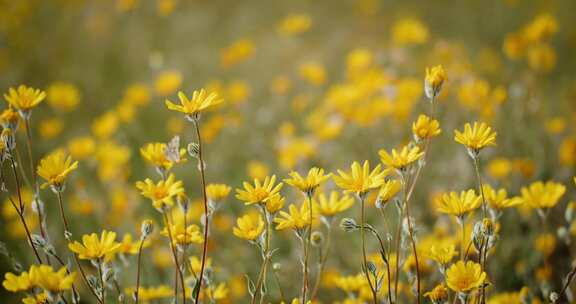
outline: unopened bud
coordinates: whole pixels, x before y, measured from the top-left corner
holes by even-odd
[[[146,237],[150,235],[152,233],[153,229],[153,221],[148,219],[143,221],[141,227],[141,231],[142,237]]]

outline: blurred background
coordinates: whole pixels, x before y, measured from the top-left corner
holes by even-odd
[[[493,186],[505,187],[511,195],[518,195],[520,187],[536,180],[556,180],[572,187],[576,156],[576,88],[574,51],[576,46],[575,0],[477,0],[463,1],[293,0],[289,1],[159,0],[0,0],[0,91],[22,84],[46,90],[48,100],[32,113],[34,155],[37,159],[55,149],[64,148],[81,164],[67,184],[66,199],[75,236],[107,229],[137,237],[141,219],[158,216],[148,201],[140,197],[134,182],[158,175],[142,158],[138,150],[148,142],[167,142],[175,135],[180,135],[183,145],[195,139],[193,126],[163,105],[166,98],[175,101],[178,89],[189,94],[202,87],[219,92],[226,102],[202,118],[208,182],[225,183],[234,188],[253,178],[274,174],[284,178],[291,169],[302,172],[315,165],[330,171],[348,168],[353,160],[378,163],[377,150],[395,148],[411,139],[411,125],[418,115],[429,111],[423,92],[425,68],[441,63],[449,74],[435,111],[443,132],[434,142],[413,201],[418,233],[423,236],[451,223],[435,214],[431,205],[435,196],[443,191],[459,191],[474,186],[474,172],[465,149],[453,141],[453,130],[474,119],[488,122],[498,133],[498,146],[483,152],[483,174]],[[544,280],[557,287],[569,264],[570,245],[559,244],[549,268],[543,270],[541,257],[532,250],[538,219],[531,211],[519,209],[505,214],[501,227],[503,236],[488,273],[500,290],[517,290],[523,286],[538,286]],[[245,207],[231,195],[215,215],[210,253],[218,280],[228,282],[232,299],[247,299],[243,274],[257,275],[256,249],[231,234],[233,224]],[[298,244],[291,233],[278,233],[274,244],[282,249],[277,262],[285,266],[279,273],[285,289],[296,296],[299,283]],[[359,240],[337,229],[328,270],[346,274],[358,273]],[[32,260],[17,218],[7,201],[3,204],[1,237],[11,255],[25,264]],[[146,252],[143,285],[171,283],[171,263],[168,246],[153,246]],[[175,174],[185,182],[187,195],[200,199],[199,176],[194,164],[175,167]],[[63,245],[54,197],[48,190],[41,192],[48,213],[49,231],[56,245]],[[564,207],[553,210],[554,227],[572,225],[562,221]],[[325,301],[341,298],[345,293],[325,287]],[[120,280],[131,287],[134,269],[127,267]],[[297,192],[284,187],[289,202],[301,200]],[[200,201],[196,201],[193,208],[198,216],[202,213]],[[574,195],[571,190],[561,203],[565,206]],[[370,219],[375,226],[382,226],[380,216]],[[10,270],[8,260],[3,259],[3,272]],[[346,216],[356,216],[355,210],[348,210]]]

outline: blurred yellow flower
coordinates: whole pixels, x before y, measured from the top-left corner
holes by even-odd
[[[347,195],[341,195],[336,191],[331,191],[328,198],[324,193],[320,193],[317,199],[317,203],[318,209],[321,215],[330,217],[342,212],[350,208],[355,202],[353,198]]]
[[[77,161],[72,162],[72,158],[70,156],[66,157],[65,152],[58,150],[53,152],[40,160],[40,163],[37,169],[37,174],[41,177],[47,181],[40,186],[43,188],[45,188],[50,185],[58,189],[62,187],[69,173],[76,169],[79,166]]]
[[[223,101],[216,93],[212,92],[208,92],[203,89],[194,91],[191,99],[190,100],[184,93],[180,91],[178,95],[180,101],[180,105],[176,105],[167,99],[165,103],[168,109],[180,112],[185,114],[191,118],[196,115],[205,110],[222,102]]]
[[[549,257],[554,251],[556,247],[556,238],[554,234],[549,233],[546,233],[538,235],[534,242],[534,248],[542,254],[545,258]]]
[[[463,191],[459,194],[456,192],[452,192],[443,195],[441,200],[437,201],[437,205],[436,208],[439,212],[460,217],[464,216],[478,208],[481,204],[482,200],[481,196],[477,196],[474,190],[471,189],[467,191]]]
[[[24,85],[20,85],[17,89],[9,88],[8,94],[4,94],[4,97],[8,103],[23,114],[25,114],[42,102],[46,96],[45,92],[38,89],[31,88]]]
[[[311,196],[318,187],[325,181],[330,178],[330,174],[324,174],[324,170],[320,168],[314,167],[308,171],[307,177],[303,177],[297,172],[293,171],[288,174],[292,177],[283,181],[292,186],[298,189],[307,195]]]
[[[287,16],[277,25],[277,29],[278,33],[283,34],[281,35],[289,36],[301,34],[309,30],[312,25],[312,20],[310,16],[306,14],[292,14]]]
[[[206,186],[206,192],[207,196],[210,200],[214,202],[218,202],[224,200],[229,194],[231,190],[231,187],[225,184],[210,184]]]
[[[81,137],[72,138],[68,143],[67,147],[70,154],[73,159],[83,160],[94,154],[96,148],[96,144],[93,138],[89,136],[85,136]]]
[[[465,146],[473,151],[477,153],[482,149],[487,146],[491,146],[496,145],[496,137],[497,133],[492,131],[492,130],[486,123],[482,122],[483,123],[474,122],[472,127],[469,122],[465,124],[463,133],[458,130],[455,130],[455,141]]]
[[[176,181],[174,175],[170,174],[166,180],[161,180],[156,183],[155,184],[152,180],[147,178],[144,182],[140,181],[136,182],[136,187],[140,190],[142,195],[148,199],[152,200],[153,206],[158,210],[162,212],[166,208],[172,207],[174,204],[173,198],[184,193],[184,190],[182,181]]]
[[[182,82],[182,76],[180,72],[176,71],[164,71],[158,75],[155,81],[154,85],[156,93],[161,96],[167,96],[175,92],[180,86]]]
[[[397,180],[387,180],[382,186],[379,191],[378,194],[376,202],[377,206],[377,207],[381,207],[385,204],[387,203],[398,194],[402,187],[401,181]]]
[[[264,204],[273,196],[279,192],[283,185],[281,182],[276,185],[276,176],[272,175],[271,177],[267,176],[262,183],[259,179],[254,179],[254,186],[247,182],[243,182],[243,189],[236,189],[236,198],[242,201],[247,205],[256,204]]]
[[[552,70],[555,66],[557,61],[557,56],[554,50],[550,45],[545,43],[541,43],[528,48],[527,52],[527,56],[528,64],[530,68],[536,71],[543,72],[548,72]]]
[[[446,272],[446,283],[449,288],[456,292],[468,293],[477,288],[481,287],[485,283],[486,279],[486,273],[482,271],[482,268],[480,264],[470,261],[466,262],[458,261],[449,268]]]
[[[171,235],[174,245],[187,245],[193,243],[202,244],[204,240],[201,229],[198,225],[187,223],[186,227],[183,221],[176,221],[176,223],[169,224],[170,232],[166,226],[160,233],[164,236],[170,237],[169,232]]]
[[[52,139],[60,134],[64,128],[64,123],[61,119],[57,118],[51,118],[49,119],[41,120],[39,124],[39,130],[40,136],[44,139]]]
[[[15,130],[19,122],[20,117],[16,110],[14,111],[12,106],[10,106],[5,109],[4,109],[0,115],[0,124],[4,127],[2,128]]]
[[[162,299],[170,298],[174,296],[174,291],[170,286],[164,285],[158,285],[160,286],[145,288],[140,286],[138,293],[139,299],[145,302],[149,302]],[[126,294],[134,294],[135,288],[126,288]]]
[[[326,79],[326,73],[323,65],[317,62],[305,62],[299,66],[298,70],[301,78],[306,81],[310,84],[315,86],[319,86],[325,83]]]
[[[28,296],[22,299],[22,303],[25,304],[43,304],[48,303],[49,298],[49,294],[45,291],[31,296]]]
[[[224,68],[229,68],[233,66],[243,62],[254,54],[255,50],[255,46],[253,41],[249,39],[244,39],[236,41],[221,51],[220,60],[221,66]]]
[[[228,295],[229,291],[225,283],[222,282],[217,285],[212,285],[207,288],[206,293],[208,297],[209,298],[216,301],[226,299]]]
[[[378,188],[384,184],[384,178],[388,172],[380,170],[382,166],[378,165],[370,172],[370,166],[368,161],[366,160],[362,166],[357,162],[355,160],[351,166],[351,170],[349,173],[344,171],[338,170],[338,175],[333,175],[333,179],[338,187],[347,192],[351,192],[360,195],[366,194],[370,190]]]
[[[262,233],[265,227],[264,221],[259,213],[250,213],[237,218],[237,225],[233,229],[233,234],[238,237],[245,240],[252,241],[259,237]]]
[[[404,146],[401,150],[397,151],[393,148],[390,154],[386,151],[382,149],[378,152],[381,158],[381,161],[387,166],[401,171],[405,169],[421,158],[425,153],[417,146],[412,147]]]
[[[559,28],[558,22],[555,17],[548,13],[544,13],[535,17],[534,20],[525,26],[523,32],[523,36],[527,41],[534,42],[539,42],[545,39],[549,38],[557,32],[558,32]]]
[[[451,262],[454,257],[458,255],[458,251],[456,251],[454,243],[450,241],[441,241],[433,245],[425,252],[425,256],[434,261],[442,265],[447,265]]]
[[[200,272],[201,270],[202,264],[201,266],[202,262],[201,258],[200,258],[196,256],[193,256],[189,258],[190,268],[192,271],[192,273],[196,274]],[[211,258],[207,258],[205,262],[205,268],[210,269],[212,266],[212,260]]]
[[[534,208],[538,208],[542,209],[554,207],[559,201],[566,191],[566,187],[562,184],[551,181],[544,183],[542,181],[538,181],[531,184],[527,187],[521,187],[521,193],[522,199],[529,207]]]
[[[8,272],[5,273],[4,278],[5,278],[2,284],[5,289],[11,292],[15,292],[24,291],[28,290],[34,287],[34,282],[32,281],[28,272],[24,271],[18,275]]]
[[[414,137],[417,141],[426,139],[437,136],[441,133],[440,126],[438,121],[429,117],[425,115],[420,114],[417,119],[412,125],[412,130]]]
[[[121,244],[116,241],[116,233],[104,230],[102,230],[100,237],[95,233],[82,235],[82,243],[75,241],[67,246],[71,251],[77,254],[80,259],[84,259],[95,260],[104,259],[104,261],[110,261],[120,248]]]
[[[513,168],[512,167],[512,162],[506,158],[501,157],[492,159],[487,165],[486,169],[489,176],[495,179],[501,180],[507,178],[511,172]]]
[[[70,83],[64,82],[55,82],[50,84],[46,91],[47,93],[47,101],[49,105],[58,110],[66,111],[70,111],[74,110],[77,106],[80,100],[80,93],[76,86]]]
[[[419,20],[415,18],[405,18],[396,22],[392,27],[392,40],[395,44],[399,46],[408,45],[416,45],[423,44],[427,42],[429,38],[429,32],[427,27]]]
[[[429,298],[432,303],[444,303],[448,297],[448,290],[444,284],[443,283],[434,287],[431,291],[424,293],[424,297],[425,297]]]
[[[115,112],[109,111],[96,118],[92,123],[91,129],[93,133],[97,138],[102,139],[107,139],[111,137],[115,133],[119,126],[118,117]]]

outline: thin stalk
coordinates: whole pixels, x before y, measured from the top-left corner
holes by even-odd
[[[366,251],[365,236],[365,222],[366,224],[365,217],[365,195],[361,195],[359,196],[361,203],[361,231],[362,253],[362,267],[365,273],[370,289],[372,293],[373,303],[378,304],[377,294],[371,279],[370,280],[370,275],[368,272],[368,267]]]
[[[88,282],[85,272],[80,263],[79,259],[76,254],[73,253],[73,256],[78,269],[79,269],[82,278],[84,282],[93,295],[94,295],[99,303],[104,304],[102,299],[99,297],[95,291]],[[66,240],[69,240],[69,234],[70,232],[67,219],[66,218],[63,206],[63,202],[62,195],[60,191],[56,191],[58,199],[61,218],[63,222],[65,231],[64,235],[65,235]]]
[[[475,155],[477,156],[473,158],[474,163],[475,171],[477,179],[479,191],[481,195],[482,199],[482,204],[483,220],[487,218],[487,204],[483,188],[482,178],[480,172],[480,160],[478,155]],[[481,304],[485,304],[485,284],[483,284],[481,290],[482,295],[481,300]],[[486,256],[484,254],[484,262],[482,265],[482,271],[486,271],[485,266],[486,261],[485,260]],[[487,252],[487,249],[483,250]]]
[[[284,294],[284,292],[281,283],[277,274],[274,268],[272,272],[276,283],[279,289],[280,294],[281,298],[281,302],[286,302],[286,298]]]
[[[204,164],[202,152],[202,145],[200,129],[198,121],[200,119],[193,119],[196,131],[198,142],[198,156],[200,164],[201,177],[204,211],[204,241],[202,255],[201,268],[199,276],[199,281],[198,292],[195,298],[195,303],[198,304],[204,273],[205,265],[206,257],[207,259],[208,241],[209,220],[208,213],[208,201],[206,193],[206,186]]]
[[[463,216],[459,218],[459,220],[461,227],[461,245],[460,260],[464,260],[465,242],[465,216],[464,218]]]
[[[255,303],[258,293],[260,293],[260,301],[263,301],[264,295],[262,292],[261,287],[264,283],[268,265],[269,263],[269,255],[271,239],[271,222],[264,205],[261,205],[262,212],[264,217],[266,221],[265,242],[264,247],[262,252],[263,260],[261,268],[258,277],[257,283],[255,286],[255,294],[251,301],[251,304]]]
[[[106,302],[106,288],[104,282],[102,268],[102,259],[98,259],[98,265],[97,267],[99,276],[99,280],[101,285],[102,291],[102,303],[105,304]]]
[[[416,271],[417,289],[417,303],[420,304],[421,284],[419,263],[416,244],[413,231],[413,227],[410,215],[408,199],[407,194],[407,187],[405,179],[403,183],[404,193],[404,206],[406,210],[406,217],[408,224],[408,229],[414,256],[415,260]]]
[[[319,289],[320,284],[329,254],[331,241],[331,237],[332,223],[331,219],[330,219],[327,225],[327,234],[324,253],[320,255],[320,260],[317,277],[311,294],[310,300],[314,300],[316,296]]]
[[[381,249],[383,255],[388,256],[384,243],[380,236],[376,230],[369,226],[365,227],[367,229],[372,232],[372,234],[378,239]],[[389,303],[392,303],[391,289],[391,285],[390,278],[391,280],[389,262],[388,257],[386,257],[386,260],[384,261],[386,265],[388,282],[388,291]]]
[[[176,276],[180,277],[180,282],[182,287],[183,293],[183,299],[184,301],[186,296],[185,289],[184,278],[179,265],[178,256],[175,248],[174,239],[172,234],[172,230],[170,226],[170,222],[166,213],[166,211],[163,212],[165,224],[167,230],[170,243],[170,247],[172,252],[173,258],[175,264],[176,272]],[[177,304],[178,292],[178,283],[176,280],[174,288],[174,297]]]
[[[135,300],[135,303],[138,304],[139,302],[139,296],[140,280],[141,266],[141,262],[143,247],[146,238],[144,237],[143,236],[140,242],[138,250],[137,263],[137,270],[136,287],[134,296]]]
[[[312,231],[312,192],[310,191],[306,193],[309,212],[309,219],[308,232],[305,245],[305,250],[303,270],[302,297],[302,303],[306,303],[306,297],[308,286],[308,265]]]
[[[402,219],[404,216],[404,209],[405,208],[401,207],[400,212],[400,216],[398,221],[398,225],[396,233],[396,244],[395,248],[396,250],[396,254],[395,281],[395,290],[394,288],[395,295],[394,299],[397,303],[398,302],[398,298],[399,286],[398,287],[399,279],[399,273],[400,259],[401,243],[402,233],[401,235],[402,223]]]

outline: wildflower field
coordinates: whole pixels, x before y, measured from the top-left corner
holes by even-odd
[[[449,0],[419,1],[341,0],[245,1],[213,0],[0,0],[0,224],[1,303],[190,303],[380,304],[428,303],[497,304],[576,303],[576,120],[576,2],[572,0]]]

